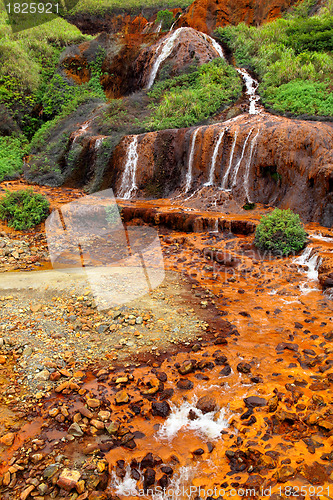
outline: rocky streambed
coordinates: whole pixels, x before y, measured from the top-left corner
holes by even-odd
[[[325,280],[329,279],[329,265],[323,266],[333,251],[332,232],[317,225],[308,225],[309,242],[303,254],[282,259],[259,254],[253,246],[253,229],[265,208],[259,206],[254,213],[223,214],[199,210],[200,200],[191,199],[192,206],[177,203],[125,202],[123,212],[131,225],[154,224],[158,229],[167,277],[159,287],[131,303],[102,310],[97,308],[88,283],[61,270],[53,271],[43,252],[38,253],[39,271],[26,271],[24,258],[20,259],[21,273],[3,272],[0,276],[0,334],[1,438],[0,488],[2,499],[97,499],[150,497],[155,498],[284,498],[291,497],[331,498],[333,485],[332,446],[333,418],[332,401],[333,365],[333,302],[319,282],[318,271],[322,267]],[[46,238],[42,226],[37,233],[14,238],[11,231],[1,238],[6,245],[18,246],[27,238]],[[3,256],[4,269],[10,269],[9,254]],[[61,202],[71,201],[67,192]]]

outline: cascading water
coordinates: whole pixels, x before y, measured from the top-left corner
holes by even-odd
[[[248,134],[244,142],[241,154],[241,156],[236,165],[233,172],[232,179],[232,183],[231,187],[235,187],[236,186],[238,173],[240,166],[243,160],[244,155],[248,141],[252,133],[253,129],[253,127]]]
[[[251,167],[254,148],[258,137],[260,132],[260,128],[258,128],[258,130],[256,134],[251,141],[250,151],[246,166],[244,177],[244,184],[246,199],[247,197],[247,202],[251,203],[249,192],[249,180]]]
[[[96,139],[94,146],[94,148],[97,152],[98,151],[102,144],[104,139],[105,139],[105,137],[101,137],[101,138]]]
[[[157,26],[155,33],[160,33],[161,31],[162,25],[162,21],[160,21]]]
[[[222,47],[212,38],[208,35],[204,33],[201,33],[204,39],[210,43],[218,54],[222,59],[226,59],[225,58]]]
[[[198,128],[192,133],[190,151],[188,165],[188,170],[186,176],[185,194],[186,193],[187,193],[191,187],[192,183],[192,176],[193,168],[194,154],[196,139],[198,133],[200,129]]]
[[[147,85],[147,89],[150,89],[154,83],[158,72],[161,65],[170,55],[174,49],[175,43],[178,37],[182,32],[186,32],[189,28],[182,27],[177,29],[174,31],[170,30],[167,36],[161,41],[160,45],[157,50],[158,56],[155,61],[152,68]],[[224,58],[222,47],[212,38],[204,33],[196,32],[206,41],[213,47],[219,57]]]
[[[124,171],[120,188],[118,195],[119,198],[130,199],[133,194],[137,189],[136,180],[136,173],[138,161],[138,136],[134,136],[130,144],[129,144]]]
[[[316,289],[310,283],[318,283],[318,270],[320,263],[320,257],[314,252],[312,246],[307,246],[301,255],[293,260],[293,263],[297,264],[301,272],[306,274],[308,282],[301,282],[299,285],[300,289],[303,294],[306,294]]]
[[[246,93],[249,97],[249,114],[255,115],[260,113],[260,109],[258,108],[257,104],[260,99],[260,97],[256,92],[258,88],[259,84],[256,80],[254,80],[251,76],[245,69],[241,68],[237,68],[237,72],[241,75],[244,80],[246,87]]]
[[[231,170],[234,154],[235,148],[237,141],[238,134],[238,130],[236,129],[230,155],[228,168],[227,169],[224,174],[221,185],[221,189],[226,191],[227,189],[228,184],[229,174]]]
[[[159,49],[160,49],[159,54],[153,65],[151,73],[150,72],[147,88],[150,89],[154,83],[157,74],[160,67],[164,60],[168,58],[172,52],[176,41],[179,35],[185,28],[179,28],[171,33],[167,35],[167,36],[161,43]]]
[[[225,134],[226,130],[225,128],[219,135],[218,139],[215,146],[212,159],[209,176],[209,180],[203,185],[206,186],[212,186],[214,183],[214,178],[216,167],[216,162],[219,151],[220,146]]]

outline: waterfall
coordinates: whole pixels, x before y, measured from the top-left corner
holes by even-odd
[[[226,129],[224,129],[220,134],[216,143],[213,154],[210,170],[209,176],[209,180],[203,185],[206,186],[210,186],[214,184],[214,176],[216,168],[216,162],[220,146],[223,138],[225,134]]]
[[[153,65],[152,70],[150,74],[148,82],[147,89],[150,89],[154,83],[157,74],[160,67],[164,60],[168,58],[172,52],[177,38],[181,31],[182,31],[186,28],[179,28],[173,32],[166,37],[162,42],[159,47],[160,48],[160,52],[158,56]]]
[[[189,155],[188,170],[186,176],[186,181],[185,192],[186,194],[189,190],[191,186],[192,182],[192,175],[193,167],[194,153],[196,138],[199,131],[198,127],[193,133],[191,139],[190,153]]]
[[[237,181],[237,177],[240,166],[242,162],[247,144],[251,134],[252,134],[253,130],[253,127],[248,134],[244,142],[241,154],[241,156],[236,165],[234,169],[233,175],[232,178],[232,183],[231,187],[233,187],[236,185]]]
[[[236,144],[238,135],[238,130],[236,130],[234,136],[234,138],[230,155],[228,168],[224,174],[221,185],[221,189],[223,190],[227,190],[229,174],[231,169],[232,165],[233,158]]]
[[[120,188],[118,195],[119,198],[130,199],[133,194],[137,188],[136,181],[136,173],[138,161],[138,136],[134,136],[128,148],[125,167]]]
[[[300,291],[304,294],[317,290],[314,285],[314,283],[318,283],[318,269],[321,262],[320,256],[313,252],[313,247],[307,246],[301,255],[293,260],[293,262],[300,266],[300,271],[306,274],[308,282],[300,282],[299,285]],[[306,269],[303,268],[306,267]]]
[[[246,87],[246,93],[249,97],[249,114],[255,115],[261,113],[257,106],[257,102],[260,100],[260,96],[256,92],[258,88],[259,84],[256,80],[254,80],[246,70],[242,68],[237,68],[237,72],[243,77]]]
[[[105,138],[106,137],[104,137],[96,139],[94,146],[94,148],[97,152],[98,151]]]
[[[251,203],[251,201],[249,195],[249,178],[252,160],[253,153],[255,144],[256,144],[257,139],[260,132],[260,131],[259,127],[258,130],[256,134],[252,140],[251,141],[250,152],[248,160],[246,166],[244,178],[244,185],[246,197],[248,202]]]
[[[159,33],[161,32],[162,24],[163,24],[162,21],[160,21],[157,26],[155,33]]]
[[[204,33],[200,33],[203,37],[204,39],[210,43],[221,58],[223,59],[225,58],[224,55],[222,47],[211,37],[208,35]]]
[[[75,143],[78,137],[79,137],[84,134],[84,133],[89,126],[90,122],[91,121],[87,121],[82,124],[79,130],[74,133],[75,135],[73,141],[73,143]]]
[[[174,48],[175,43],[180,33],[188,29],[183,27],[179,28],[172,32],[173,24],[167,36],[163,40],[157,50],[159,54],[153,65],[149,78],[148,82],[147,89],[150,89],[154,83],[161,64],[169,57],[172,52]],[[197,32],[205,40],[212,46],[219,56],[224,59],[224,54],[222,48],[215,40],[205,33]]]

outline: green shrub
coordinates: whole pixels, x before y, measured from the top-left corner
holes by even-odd
[[[23,161],[23,157],[26,152],[27,146],[27,142],[25,138],[19,137],[0,137],[0,182],[6,177],[21,172],[22,165]]]
[[[160,99],[157,104],[152,104],[148,107],[153,111],[151,118],[146,123],[147,128],[151,130],[160,130],[170,128],[188,127],[196,123],[203,121],[223,107],[235,101],[240,96],[242,89],[241,79],[234,68],[221,58],[216,58],[211,62],[203,65],[195,71],[156,83],[148,95],[154,99]]]
[[[172,12],[166,9],[167,10],[162,10],[158,12],[157,17],[157,23],[161,23],[161,27],[162,31],[168,31],[171,27],[174,22],[174,16]]]
[[[297,252],[304,247],[306,240],[306,233],[300,221],[299,215],[294,213],[289,209],[285,210],[275,209],[272,213],[261,218],[259,225],[257,227],[255,235],[255,244],[259,249],[271,251],[273,253],[281,255],[287,255],[294,252]]]
[[[34,227],[43,221],[49,214],[49,202],[44,196],[38,193],[34,193],[32,189],[29,189],[12,192],[7,191],[5,196],[0,201],[0,219],[6,221],[10,227],[12,227],[16,230],[25,230]]]
[[[333,76],[333,57],[332,53],[333,43],[333,17],[326,14],[305,18],[297,10],[293,17],[277,20],[257,28],[248,26],[242,23],[237,26],[228,26],[218,29],[216,34],[233,52],[238,66],[242,66],[251,70],[257,75],[260,82],[259,91],[264,103],[278,112],[289,112],[297,116],[305,114],[312,115],[332,116],[331,93],[331,83]]]

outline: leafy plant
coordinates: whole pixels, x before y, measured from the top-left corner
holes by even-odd
[[[255,233],[255,244],[259,249],[271,251],[273,253],[283,255],[287,255],[294,252],[297,252],[304,247],[306,240],[306,233],[300,220],[299,215],[294,213],[289,209],[285,210],[275,209],[272,213],[266,216],[262,217]]]
[[[291,113],[296,116],[306,115],[333,116],[331,84],[333,76],[333,17],[326,12],[322,14],[311,17],[306,16],[297,8],[293,14],[284,19],[279,19],[257,28],[248,26],[242,23],[237,26],[227,26],[217,30],[216,35],[233,51],[237,65],[245,67],[253,71],[260,81],[259,92],[265,104],[276,111],[283,113]],[[301,2],[302,8],[310,9],[313,1]]]
[[[172,12],[166,9],[167,10],[162,10],[157,13],[157,23],[161,23],[161,27],[162,31],[168,31],[171,27],[174,21],[174,16]]]
[[[149,95],[153,99],[159,100],[157,104],[152,103],[149,107],[153,112],[152,116],[145,122],[148,129],[155,130],[174,128],[187,127],[204,120],[224,106],[236,100],[241,93],[242,87],[241,80],[235,69],[219,57],[211,62],[203,65],[195,71],[156,83]]]
[[[16,137],[13,136],[9,137],[0,137],[0,181],[2,181],[6,176],[10,176],[21,171],[23,159],[23,157],[26,152],[27,146],[27,140],[23,137]]]
[[[0,201],[0,219],[7,221],[8,225],[16,230],[25,230],[34,227],[46,219],[49,213],[49,202],[43,195],[36,193],[31,189],[12,192],[7,191],[5,196]]]

